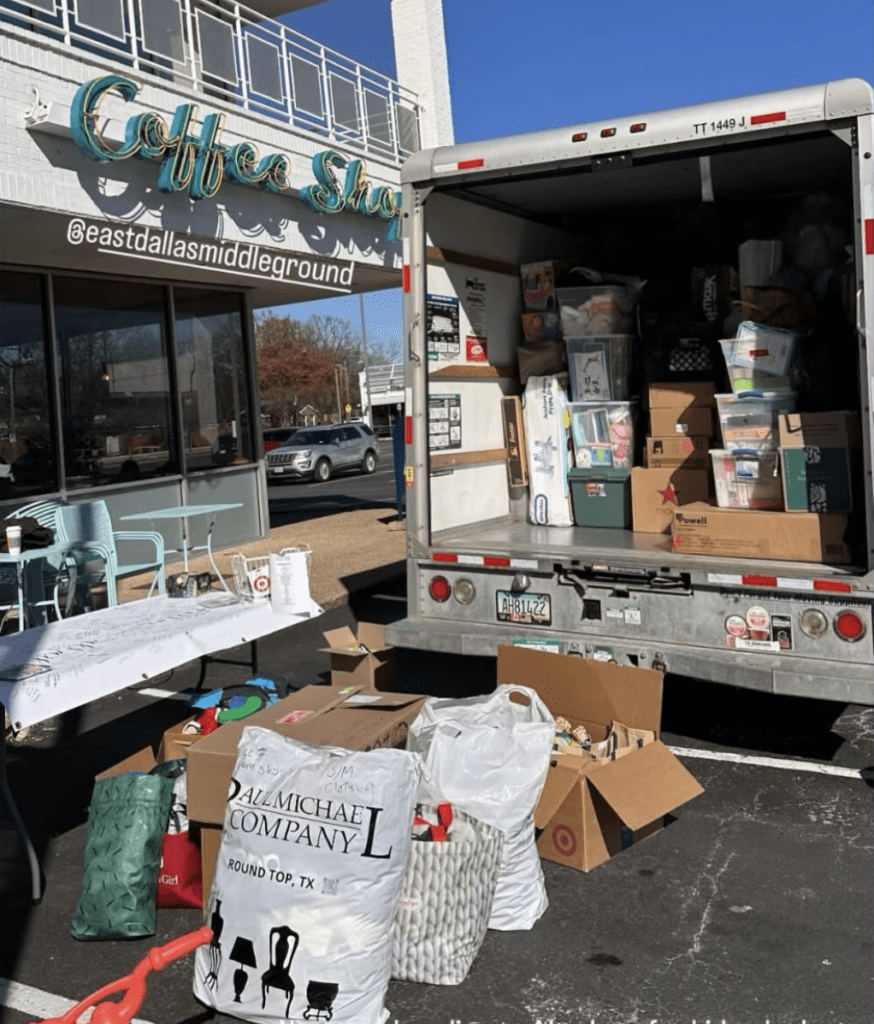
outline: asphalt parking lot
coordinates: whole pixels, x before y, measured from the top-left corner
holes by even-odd
[[[662,734],[703,786],[704,794],[676,811],[662,831],[587,874],[543,861],[549,908],[530,932],[489,932],[467,979],[457,987],[391,982],[387,999],[390,1021],[405,1024],[812,1024],[868,1024],[874,1017],[872,974],[872,892],[871,709],[774,698],[669,677],[665,691]],[[81,944],[70,937],[70,921],[80,890],[87,807],[92,777],[187,715],[185,703],[161,695],[193,685],[193,666],[91,706],[75,723],[54,722],[26,744],[10,747],[9,781],[41,853],[46,876],[45,898],[34,908],[23,894],[26,882],[7,822],[3,835],[4,905],[2,977],[15,982],[2,989],[6,1020],[18,1024],[59,1013],[62,1007],[131,969],[149,948],[200,925],[198,912],[160,910],[155,939]],[[403,584],[397,581],[264,642],[261,669],[286,687],[325,681],[328,667],[320,631],[357,618],[387,622],[403,613]],[[398,651],[398,672],[407,690],[435,693],[485,692],[492,685],[493,661]],[[208,1016],[191,994],[191,961],[181,961],[153,980],[138,1018],[153,1024],[194,1024]],[[239,669],[216,665],[210,684],[239,680]]]

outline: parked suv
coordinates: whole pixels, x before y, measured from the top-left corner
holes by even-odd
[[[369,474],[375,471],[378,459],[376,442],[364,425],[356,423],[300,428],[286,443],[266,454],[265,461],[268,482],[286,479],[310,479],[325,482],[335,473],[353,470]]]

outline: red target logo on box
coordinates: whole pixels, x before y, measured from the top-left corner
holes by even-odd
[[[251,582],[253,592],[258,595],[266,595],[270,589],[270,578],[267,573],[253,575]]]
[[[574,833],[567,825],[558,825],[553,829],[552,836],[553,843],[558,852],[567,857],[573,856],[577,848],[577,841]]]

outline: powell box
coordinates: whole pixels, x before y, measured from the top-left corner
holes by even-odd
[[[662,700],[662,674],[656,670],[622,666],[516,646],[498,647],[497,684],[520,684],[536,690],[554,716],[564,716],[574,727],[583,725],[596,745],[616,733],[649,733],[653,740],[605,763],[568,753],[555,753],[534,816],[539,835],[536,845],[542,858],[586,872],[662,828],[666,814],[703,792],[703,788],[658,738]]]
[[[717,507],[704,503],[695,503],[675,510],[671,526],[673,548],[679,553],[822,563],[845,564],[851,561],[850,550],[844,539],[847,526],[847,516],[839,513],[818,515],[813,513],[765,511]]]

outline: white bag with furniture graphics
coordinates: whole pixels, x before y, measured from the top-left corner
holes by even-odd
[[[195,962],[194,995],[219,1011],[260,1024],[282,1021],[331,1020],[337,1024],[380,1024],[389,1016],[383,1005],[390,974],[391,930],[409,854],[420,763],[414,754],[393,748],[363,752],[305,745],[266,729],[249,726],[243,730],[226,810],[222,839],[205,919],[214,931],[211,945],[199,948]]]
[[[426,779],[437,795],[465,813],[502,831],[503,841],[497,886],[488,927],[501,930],[529,930],[548,907],[540,858],[536,848],[533,813],[547,776],[555,733],[554,718],[536,692],[524,686],[500,685],[492,694],[461,699],[429,698],[409,729],[408,749],[423,755]],[[419,800],[430,799],[426,792]]]

